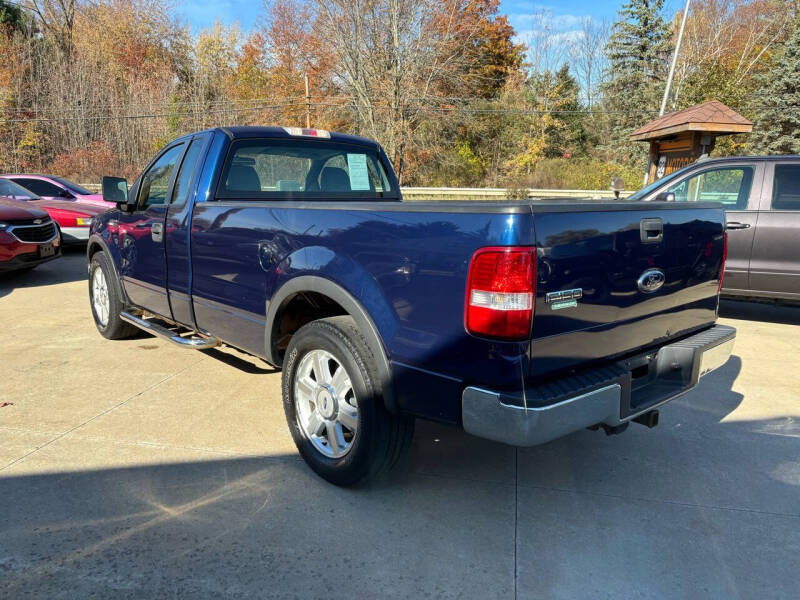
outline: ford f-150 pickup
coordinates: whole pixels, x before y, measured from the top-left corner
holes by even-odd
[[[654,427],[660,406],[696,385],[701,376],[727,362],[736,330],[716,323],[726,250],[723,208],[711,203],[559,201],[479,203],[472,202],[404,203],[389,161],[375,141],[313,129],[266,127],[229,127],[196,133],[174,140],[159,153],[129,189],[123,178],[103,178],[104,197],[118,206],[94,218],[87,248],[90,304],[98,331],[109,339],[124,338],[141,328],[187,348],[206,349],[225,342],[282,369],[283,400],[288,426],[301,455],[318,474],[337,485],[352,485],[393,465],[410,441],[416,416],[456,425],[475,435],[519,446],[540,444],[587,427],[618,434],[632,421]]]

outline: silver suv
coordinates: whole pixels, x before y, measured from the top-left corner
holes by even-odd
[[[800,301],[800,156],[751,156],[708,159],[700,161],[666,176],[632,195],[627,199],[644,201],[663,200],[681,202],[721,202],[726,208],[728,239],[728,253],[722,294],[730,296],[741,296]]]

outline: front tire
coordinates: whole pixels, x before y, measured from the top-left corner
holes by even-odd
[[[285,355],[282,376],[283,403],[290,431],[300,454],[311,468],[322,477],[335,485],[348,486],[367,480],[392,467],[409,444],[413,433],[414,418],[392,415],[386,410],[379,387],[377,361],[351,316],[339,316],[313,321],[300,328],[291,339]]]
[[[107,255],[102,250],[92,256],[89,272],[89,292],[90,304],[95,324],[99,332],[107,339],[122,339],[130,337],[136,334],[138,330],[135,326],[122,320],[119,315],[124,309],[124,303],[115,272]]]

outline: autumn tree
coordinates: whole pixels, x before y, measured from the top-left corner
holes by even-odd
[[[530,84],[532,94],[536,101],[536,108],[539,113],[549,118],[541,118],[541,131],[544,141],[543,156],[554,157],[583,153],[584,135],[582,122],[584,117],[582,113],[583,107],[580,100],[580,87],[570,72],[569,65],[565,64],[555,72],[547,71],[532,76]]]
[[[77,6],[77,0],[27,0],[26,5],[34,16],[37,23],[43,32],[47,33],[65,55],[69,56],[72,52],[73,32]]]
[[[333,82],[335,75],[335,51],[330,43],[333,32],[325,32],[325,25],[320,22],[321,15],[313,3],[295,0],[277,0],[269,4],[264,28],[262,32],[267,59],[270,87],[281,92],[278,99],[285,105],[276,112],[286,123],[304,125],[304,114],[306,110],[304,103],[305,90],[304,77],[308,76],[316,106],[312,110],[312,122],[321,128],[342,125],[326,109],[326,104],[335,103],[339,89]]]
[[[227,106],[230,91],[233,87],[234,77],[236,72],[238,55],[237,49],[242,37],[237,25],[225,26],[217,20],[211,28],[201,31],[194,40],[193,57],[194,63],[189,80],[185,85],[187,105],[193,110],[207,111],[208,119],[200,117],[201,127],[207,127],[216,121],[217,111],[224,111]],[[175,100],[179,111],[181,107],[181,100]]]
[[[603,51],[609,37],[609,27],[605,21],[596,21],[589,16],[581,20],[581,27],[577,35],[570,43],[567,51],[570,65],[576,80],[580,86],[588,108],[592,108],[595,102],[597,93],[602,80],[603,73],[607,68],[606,57]]]
[[[449,30],[451,26],[451,16],[443,12],[440,18],[442,29],[442,35],[450,37],[450,42],[456,49],[456,53],[463,52],[466,68],[457,90],[452,90],[462,96],[488,98],[496,96],[508,80],[521,70],[524,59],[524,45],[515,42],[515,33],[506,16],[498,14],[500,0],[476,0],[452,7],[461,13],[457,15],[458,26],[452,34]]]
[[[759,75],[769,71],[771,54],[787,37],[791,27],[790,4],[782,0],[695,0],[688,16],[676,68],[675,82],[669,108],[673,110],[684,108],[712,99],[716,99],[737,110],[745,110],[754,91],[760,84]],[[676,22],[682,17],[679,12],[675,18]]]
[[[484,2],[477,7],[470,0],[317,0],[314,4],[315,25],[321,37],[325,36],[334,59],[334,71],[351,108],[355,130],[382,142],[401,178],[405,175],[406,158],[416,150],[415,130],[431,112],[441,108],[442,99],[451,95],[469,95],[476,85],[485,93],[491,93],[492,86],[487,87],[488,79],[497,75],[485,64],[475,63],[476,56],[486,58],[496,51],[483,43],[481,33],[495,26],[495,41],[503,39],[502,22],[494,22],[496,3]],[[509,69],[506,64],[498,66],[501,71]]]

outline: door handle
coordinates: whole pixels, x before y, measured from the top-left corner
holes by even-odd
[[[663,242],[663,222],[661,218],[645,218],[640,221],[640,238],[641,242],[646,244],[655,243]]]
[[[153,241],[158,242],[163,241],[163,223],[153,223],[151,226],[151,237]]]
[[[742,230],[750,228],[751,224],[747,223],[735,222],[727,222],[725,229],[728,230]]]

